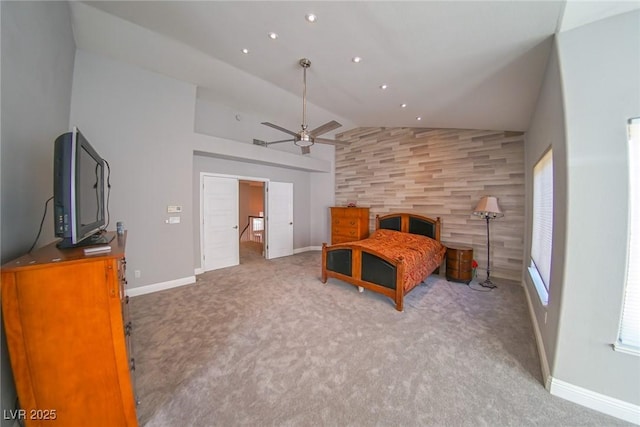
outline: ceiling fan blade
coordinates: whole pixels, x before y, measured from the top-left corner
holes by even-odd
[[[285,133],[289,134],[293,136],[297,136],[297,133],[294,132],[279,126],[268,122],[262,122],[261,124],[268,126],[281,131]]]
[[[348,142],[323,138],[315,138],[313,143],[318,143],[334,145],[341,146],[347,146]]]
[[[289,142],[295,142],[296,140],[297,139],[292,139],[291,138],[287,139],[274,141],[270,141],[265,144],[269,145],[278,143]]]
[[[301,149],[301,151],[303,155],[311,153],[310,152],[310,146],[302,146]]]
[[[341,124],[334,120],[331,121],[326,123],[322,125],[311,131],[310,130],[310,135],[314,137],[318,136],[338,128],[342,126]]]

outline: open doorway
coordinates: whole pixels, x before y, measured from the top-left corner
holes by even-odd
[[[265,221],[264,214],[265,210],[264,189],[264,182],[259,181],[239,180],[239,217],[238,222],[241,228],[240,241],[240,263],[246,262],[259,257],[264,259],[265,251]]]
[[[254,259],[270,259],[293,255],[293,183],[274,182],[266,179],[241,177],[208,173],[202,172],[200,190],[200,252],[202,271],[206,271],[238,265],[243,257],[254,257]]]

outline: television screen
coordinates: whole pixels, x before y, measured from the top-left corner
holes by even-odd
[[[104,226],[104,211],[103,200],[104,190],[103,177],[104,175],[102,159],[95,153],[90,152],[86,141],[81,141],[82,137],[80,135],[79,139],[77,159],[76,184],[77,226],[80,232],[95,231],[95,227],[99,224]],[[89,230],[85,230],[88,226]]]
[[[54,211],[55,233],[57,237],[63,237],[62,241],[58,243],[58,247],[63,248],[106,243],[105,239],[99,233],[105,225],[104,161],[79,130],[75,127],[72,132],[66,133],[56,139],[54,151]]]

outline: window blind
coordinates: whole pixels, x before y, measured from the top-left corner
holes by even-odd
[[[624,299],[619,336],[619,340],[616,347],[622,349],[629,349],[640,354],[640,219],[640,118],[636,118],[629,121],[629,143],[628,147],[629,157],[629,236],[627,256],[627,270]]]
[[[533,176],[533,209],[532,232],[531,255],[533,265],[538,272],[547,291],[549,290],[551,261],[553,222],[553,171],[552,150],[548,150],[534,167]]]

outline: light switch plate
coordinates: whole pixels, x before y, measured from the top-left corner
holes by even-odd
[[[182,211],[182,206],[174,205],[169,205],[167,208],[167,213],[181,213]]]
[[[180,223],[180,217],[169,217],[169,224],[176,224]]]

